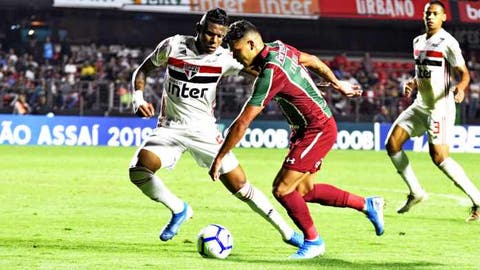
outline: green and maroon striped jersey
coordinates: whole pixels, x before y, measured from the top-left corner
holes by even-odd
[[[333,115],[321,93],[310,76],[308,71],[303,65],[299,64],[300,51],[278,40],[267,44],[257,57],[262,69],[254,84],[252,94],[248,102],[249,105],[258,106],[265,106],[273,99],[276,101],[290,125],[294,128],[313,127],[320,127]]]

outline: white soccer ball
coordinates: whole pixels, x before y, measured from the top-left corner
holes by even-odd
[[[221,225],[215,224],[210,224],[203,228],[200,232],[198,236],[197,243],[197,249],[201,256],[207,258],[211,258],[224,259],[231,253],[233,246],[233,238],[230,232],[226,228]]]

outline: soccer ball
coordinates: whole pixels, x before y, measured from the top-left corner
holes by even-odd
[[[224,259],[231,253],[233,246],[233,238],[230,232],[224,227],[220,225],[216,224],[210,224],[203,228],[200,232],[197,239],[197,249],[201,256],[207,258],[211,258]]]

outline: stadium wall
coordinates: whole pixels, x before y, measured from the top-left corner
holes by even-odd
[[[32,116],[0,115],[0,145],[36,145],[89,146],[107,146],[118,147],[139,146],[143,140],[151,133],[156,124],[156,119],[147,119],[128,117],[86,117],[64,116]],[[338,126],[338,136],[334,149],[372,150],[381,151],[385,149],[384,143],[392,124],[368,123],[350,123],[340,122]],[[254,121],[244,137],[238,146],[246,148],[288,148],[289,126],[283,121]],[[480,126],[466,125],[457,125],[454,130],[454,139],[451,148],[452,152],[480,153]],[[426,136],[410,139],[405,145],[405,149],[420,152],[428,152],[428,142]],[[225,132],[232,120],[221,120],[218,125],[220,131]]]

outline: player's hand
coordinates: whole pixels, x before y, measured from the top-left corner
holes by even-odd
[[[136,90],[133,94],[133,98],[132,102],[134,113],[139,116],[144,117],[153,117],[155,113],[155,112],[154,108],[152,104],[145,101],[143,97],[143,91],[141,90]]]
[[[361,96],[363,91],[362,90],[360,86],[360,85],[355,84],[355,85],[345,81],[339,81],[337,90],[347,97],[352,97]]]
[[[147,117],[149,118],[154,116],[155,114],[155,110],[152,104],[150,103],[146,103],[144,104],[139,106],[136,112],[134,113],[138,116],[143,117]]]
[[[410,97],[415,87],[415,83],[414,79],[412,79],[408,81],[403,85],[404,96],[406,97]]]
[[[458,88],[455,88],[454,93],[454,99],[456,103],[461,103],[464,99],[465,94],[463,90],[459,90]]]
[[[210,176],[213,181],[219,180],[220,174],[219,169],[220,171],[221,162],[222,161],[217,158],[215,158],[210,168],[209,172],[208,172]]]

